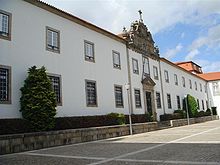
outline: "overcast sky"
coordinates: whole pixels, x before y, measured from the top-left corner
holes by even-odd
[[[155,44],[159,46],[161,56],[166,58],[173,62],[191,60],[197,63],[203,67],[203,71],[207,72],[214,71],[220,71],[220,0],[42,0],[58,8],[66,11],[89,22],[116,34],[121,33],[124,26],[129,29],[131,22],[139,19],[138,10],[142,9],[144,23],[145,23],[153,35]]]

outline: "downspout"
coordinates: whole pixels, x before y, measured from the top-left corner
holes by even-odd
[[[164,97],[163,84],[162,76],[161,71],[161,67],[160,58],[159,60],[159,70],[160,78],[161,84],[160,82],[161,86],[161,90],[162,100],[163,110],[164,114],[166,114],[165,109]]]
[[[127,68],[128,72],[128,82],[130,86],[129,87],[130,95],[129,93],[130,98],[131,114],[133,114],[133,106],[132,91],[131,76],[130,65],[129,58],[129,54],[128,43],[126,43],[126,50],[127,62],[127,66],[128,70]]]

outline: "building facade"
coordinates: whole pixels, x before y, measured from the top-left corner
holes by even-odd
[[[175,110],[182,108],[182,100],[187,93],[193,96],[198,100],[200,110],[206,110],[209,105],[212,93],[208,93],[207,80],[165,59],[160,57],[158,48],[154,44],[153,38],[141,19],[132,23],[129,30],[124,29],[122,34],[116,35],[47,4],[37,0],[0,0],[0,88],[0,118],[21,118],[21,114],[19,111],[20,88],[22,87],[27,74],[27,70],[34,65],[38,67],[45,66],[53,86],[57,101],[57,116],[61,117],[72,116],[104,115],[112,112],[129,114],[128,100],[130,100],[132,114],[139,114],[152,113],[155,119],[159,120],[159,116],[165,113],[171,113]],[[125,84],[129,84],[129,90],[125,90]]]

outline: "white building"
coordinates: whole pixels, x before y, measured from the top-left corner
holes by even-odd
[[[182,108],[182,100],[186,94],[190,94],[198,99],[201,111],[207,109],[210,97],[206,91],[207,80],[200,77],[163,58],[160,58],[158,48],[154,46],[154,42],[150,33],[141,19],[132,23],[131,28],[127,31],[125,28],[122,34],[118,35],[113,34],[92,24],[40,1],[36,0],[1,0],[0,3],[0,109],[0,118],[20,118],[21,116],[19,109],[20,90],[27,75],[27,69],[35,65],[38,67],[45,66],[51,79],[57,98],[57,116],[61,117],[72,116],[102,115],[113,112],[128,114],[128,95],[124,85],[130,83],[130,90],[131,110],[133,114],[144,114],[148,112],[152,112],[155,118],[159,119],[160,114],[171,113],[175,110]]]

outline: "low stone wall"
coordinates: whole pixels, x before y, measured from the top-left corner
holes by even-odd
[[[5,154],[24,151],[39,149],[44,148],[57,146],[62,145],[78,143],[104,139],[122,136],[129,135],[129,125],[120,125],[118,126],[96,127],[89,128],[83,129],[76,129],[64,130],[45,132],[30,133],[10,135],[1,135],[0,138],[0,155]],[[158,125],[157,122],[153,122],[149,123],[145,123],[133,124],[133,134],[146,132],[156,130],[158,129]]]
[[[192,124],[204,122],[214,120],[218,120],[219,118],[219,116],[215,115],[211,116],[208,116],[196,118],[190,118],[190,124]],[[188,124],[187,119],[180,119],[176,120],[170,120],[170,124],[172,128],[173,127],[183,126]]]

